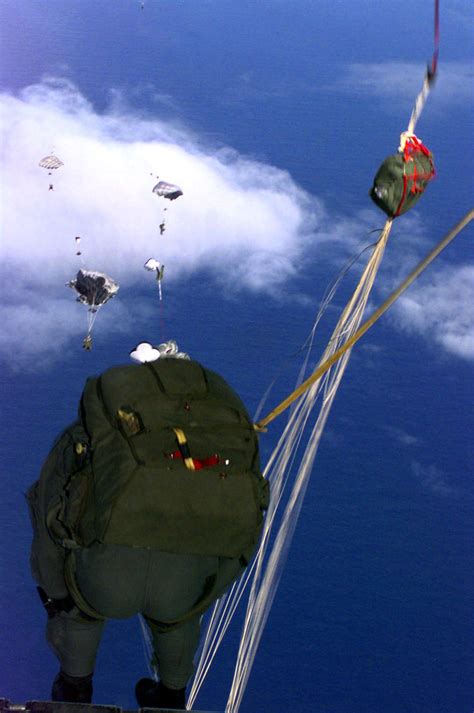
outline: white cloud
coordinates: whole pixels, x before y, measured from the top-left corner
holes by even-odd
[[[402,429],[396,427],[386,426],[385,429],[390,435],[403,445],[408,446],[413,446],[419,444],[420,441],[418,437],[412,435]]]
[[[411,462],[411,469],[413,474],[422,485],[426,489],[438,495],[446,497],[455,497],[460,495],[461,493],[459,489],[452,486],[448,483],[446,477],[440,469],[434,465],[425,466],[415,461]]]
[[[457,33],[463,31],[469,33],[470,38],[474,19],[474,7],[471,2],[466,2],[463,0],[451,0],[449,6],[443,9],[443,15],[446,11],[446,16],[451,19],[456,23],[456,29]]]
[[[392,110],[394,102],[405,101],[411,105],[420,90],[426,68],[426,63],[400,62],[387,62],[385,63],[353,63],[347,68],[347,72],[335,85],[335,90],[355,94],[360,94],[385,100],[389,100],[388,108]],[[436,89],[429,101],[441,104],[463,102],[473,97],[473,83],[474,69],[471,64],[460,62],[444,62],[439,66],[436,84]]]
[[[383,217],[374,207],[362,210],[352,217],[328,216],[321,201],[302,190],[285,171],[242,156],[232,150],[204,145],[196,134],[176,123],[135,115],[118,93],[113,91],[111,108],[100,115],[69,81],[50,78],[23,90],[19,96],[0,94],[0,109],[3,179],[1,229],[2,283],[0,351],[9,363],[16,362],[19,355],[55,359],[84,333],[85,307],[74,303],[74,295],[65,286],[81,266],[74,237],[80,235],[84,267],[107,273],[123,287],[149,284],[151,299],[157,286],[144,269],[144,262],[152,256],[166,265],[166,283],[202,269],[228,291],[248,290],[269,292],[277,297],[307,261],[326,266],[328,285],[347,264],[347,257],[378,238],[372,230],[383,223]],[[472,323],[466,309],[472,299],[471,268],[450,268],[427,286],[413,287],[398,307],[396,324],[433,339],[449,352],[467,358],[474,358]],[[411,257],[422,248],[425,233],[416,214],[404,218],[402,230],[406,249],[383,267],[381,286],[397,279],[395,272],[406,274]],[[122,329],[148,316],[148,306],[125,297],[125,289],[100,313],[101,332]],[[180,185],[185,195],[170,204],[151,193],[157,177]],[[50,178],[37,161],[54,150],[65,164]],[[365,262],[365,254],[351,270],[353,280]],[[166,215],[167,230],[161,237],[158,225]],[[229,267],[237,264],[240,269],[229,278]],[[54,182],[54,191],[47,190],[50,179]]]
[[[417,333],[432,340],[446,351],[466,359],[474,360],[474,313],[472,309],[474,302],[474,268],[471,264],[458,267],[443,267],[432,275],[428,284],[423,279],[412,287],[394,306],[393,317],[398,325],[410,332]]]
[[[0,348],[6,355],[22,349],[26,342],[31,351],[47,350],[51,331],[58,331],[63,345],[82,327],[75,324],[73,295],[66,293],[64,286],[81,265],[76,254],[75,236],[81,236],[81,251],[86,268],[106,272],[122,285],[145,284],[143,263],[153,255],[167,266],[166,280],[172,280],[203,266],[230,289],[274,290],[293,275],[322,211],[321,205],[296,185],[287,172],[244,157],[231,150],[203,146],[196,135],[175,124],[136,116],[114,92],[110,110],[100,115],[70,81],[49,78],[22,91],[18,98],[7,93],[0,96],[3,178],[2,217],[2,275],[4,285],[11,273],[16,275],[4,296],[3,313],[13,329],[2,332]],[[185,196],[171,203],[152,194],[157,175],[180,186]],[[65,163],[50,178],[37,162],[52,151]],[[229,267],[239,262],[239,280],[228,280]],[[165,217],[167,229],[160,237],[158,225]],[[48,295],[39,303],[35,294]],[[49,182],[54,182],[54,190],[48,191]],[[36,336],[30,336],[35,324]]]

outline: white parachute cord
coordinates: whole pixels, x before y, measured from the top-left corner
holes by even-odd
[[[254,571],[261,568],[269,543],[269,536],[296,453],[297,447],[303,435],[304,428],[309,414],[313,408],[319,393],[323,388],[324,400],[328,399],[328,393],[332,391],[331,401],[335,394],[334,381],[329,382],[329,371],[318,383],[318,388],[314,388],[301,397],[297,404],[297,411],[293,412],[281,437],[269,460],[264,474],[271,482],[272,497],[266,519],[259,549],[252,566],[236,586],[225,595],[226,598],[241,599],[242,590],[247,587],[250,576]],[[375,251],[367,266],[356,290],[339,321],[340,327],[334,330],[334,334],[344,332],[348,312],[354,311],[356,325],[359,321],[366,303],[366,298],[361,310],[357,303],[364,286],[369,282],[369,290],[377,271],[379,262],[382,256],[391,224],[385,227]],[[212,660],[216,652],[212,647],[221,643],[222,637],[236,606],[227,604],[228,615],[218,639],[212,639],[212,635],[208,630],[202,655],[206,657],[206,665],[201,659],[188,702],[189,707],[193,704]],[[333,338],[322,359],[337,349],[343,338]],[[213,616],[219,617],[221,601],[216,606]],[[306,467],[309,472],[311,468],[310,461],[306,460]],[[255,580],[261,578],[258,572],[254,576]],[[322,419],[319,423],[322,432]]]
[[[235,583],[229,591],[216,601],[209,620],[206,625],[199,655],[199,659],[188,700],[189,710],[194,703],[224,635],[227,630],[247,586],[248,581],[254,570],[257,561],[254,557],[253,562],[242,577]],[[300,351],[306,350],[306,355],[298,376],[297,385],[303,380],[311,352],[317,327],[326,310],[333,298],[340,284],[349,270],[365,251],[376,244],[366,245],[356,256],[350,259],[346,265],[326,291],[320,306],[313,326]],[[276,503],[274,513],[267,512],[266,520],[270,528],[279,505],[291,468],[288,464],[288,457],[285,461],[285,466],[278,470],[281,474],[281,479],[276,483],[272,481],[272,501]],[[258,421],[258,416],[276,380],[274,379],[265,393],[258,407],[253,421]],[[302,434],[302,429],[297,428],[292,450],[294,459]],[[270,461],[267,465],[267,471],[273,461],[278,457],[279,445],[274,450]],[[261,549],[265,540],[263,535],[260,547]],[[282,437],[280,444],[284,442]]]
[[[429,93],[431,89],[431,82],[428,74],[426,74],[424,78],[423,84],[421,89],[418,95],[411,115],[406,133],[409,134],[414,134],[415,127],[422,112],[427,98]]]
[[[427,98],[437,74],[437,69],[439,49],[439,0],[435,0],[434,6],[434,49],[432,58],[425,74],[422,88],[416,99],[415,104],[409,122],[407,133],[413,133],[417,122],[422,112]]]
[[[100,308],[103,305],[94,305],[93,307],[91,306],[88,310],[88,337],[91,333]]]
[[[252,576],[259,559],[256,557],[244,574],[222,598],[216,603],[206,630],[201,655],[188,699],[188,709],[192,706],[198,694],[211,663],[217,652],[218,648]],[[270,506],[265,519],[265,523],[259,547],[262,560],[268,545],[268,536],[279,506],[287,480],[291,471],[291,463],[294,458],[303,430],[298,429],[297,414],[291,417],[296,426],[292,428],[294,436],[291,440],[281,437],[279,443],[273,452],[264,474],[268,472],[273,462],[277,460],[282,464],[281,468],[270,471],[270,475],[278,474],[279,480],[271,479],[272,496]],[[223,621],[218,620],[222,615]],[[299,408],[303,406],[303,399]]]
[[[143,615],[138,614],[138,618],[140,625],[141,635],[144,654],[148,669],[151,676],[153,680],[157,681],[158,677],[157,672],[155,668],[152,664],[154,653],[150,631],[148,627],[145,622]]]
[[[300,353],[305,352],[305,358],[300,370],[295,386],[296,389],[300,384],[304,377],[312,350],[317,328],[326,311],[333,299],[340,285],[345,277],[352,267],[369,248],[375,247],[376,243],[367,244],[360,252],[350,258],[346,264],[326,290],[321,301],[319,309],[312,327],[301,348],[289,358],[294,358]],[[278,378],[278,373],[267,388],[259,403],[256,411],[254,415],[254,422],[258,421],[261,412]]]
[[[201,654],[191,690],[188,699],[188,708],[192,707],[224,635],[232,619],[238,605],[252,576],[258,560],[255,558],[245,573],[222,598],[215,603],[210,622],[207,626]],[[262,535],[259,550],[266,549],[268,542],[268,534],[282,496],[285,485],[292,467],[282,467],[279,471],[281,475],[280,482],[272,482],[272,502],[266,516],[265,529]],[[282,438],[279,445],[284,447],[285,463],[287,465],[289,456],[292,450],[294,458],[300,435],[297,433],[289,451],[288,444]],[[283,458],[278,453],[278,445],[272,455],[271,463],[276,457]]]
[[[256,573],[250,594],[234,677],[225,713],[235,713],[239,708],[268,615],[273,601],[283,568],[284,561],[290,545],[319,444],[334,398],[350,357],[350,349],[330,370],[331,374],[326,383],[324,400],[301,461],[290,498],[285,509],[275,542],[264,573],[259,551]],[[323,362],[336,350],[340,343],[346,341],[342,335],[355,333],[360,323],[385,247],[391,225],[389,220],[353,296],[346,307],[337,325],[333,336],[322,358]],[[321,384],[319,380],[300,398],[306,402],[309,416]]]
[[[327,398],[328,380],[329,373],[322,378],[319,388],[301,398],[298,403],[298,411],[291,416],[286,428],[265,469],[265,474],[271,482],[272,490],[271,506],[268,512],[259,550],[252,567],[240,581],[238,586],[233,588],[225,597],[241,599],[243,589],[247,586],[250,575],[262,563],[268,547],[269,535],[291,468],[291,464],[295,457],[298,444],[303,434],[305,423],[322,387]],[[202,684],[210,663],[214,657],[216,652],[212,647],[220,644],[223,634],[229,623],[229,619],[235,610],[235,605],[228,606],[228,615],[218,639],[212,637],[212,632],[208,631],[204,645],[203,656],[200,662],[190,695],[188,705],[192,705]],[[367,278],[372,282],[377,270],[371,270],[375,260],[371,259],[352,299],[344,311],[344,315],[356,300],[364,282]],[[339,345],[338,339],[333,339],[331,352],[335,350]],[[213,616],[219,616],[221,601],[216,606]],[[380,238],[380,243],[385,245],[387,235]]]

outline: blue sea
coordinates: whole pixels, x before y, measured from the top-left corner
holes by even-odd
[[[241,713],[471,713],[474,707],[473,594],[473,363],[448,353],[431,340],[400,329],[388,313],[356,346],[327,424],[289,556],[241,708]],[[402,39],[406,14],[391,11],[388,29],[385,19],[390,3],[292,2],[152,2],[123,4],[61,1],[16,3],[6,0],[2,12],[17,38],[3,37],[2,89],[16,91],[65,63],[69,75],[100,112],[108,105],[107,87],[118,86],[128,92],[153,80],[160,94],[173,97],[174,109],[155,107],[145,89],[133,95],[137,108],[186,123],[209,144],[226,146],[289,171],[299,184],[325,202],[327,212],[350,217],[368,205],[367,191],[379,163],[394,148],[411,107],[394,103],[391,113],[361,98],[349,100],[326,87],[336,80],[341,63],[412,58],[413,36]],[[30,528],[24,497],[57,433],[74,418],[85,378],[127,360],[130,348],[147,337],[139,324],[128,332],[98,337],[91,355],[72,342],[62,361],[45,368],[40,362],[18,372],[5,365],[0,373],[2,397],[1,598],[0,695],[17,702],[47,698],[58,665],[44,640],[45,617],[29,573]],[[308,334],[326,288],[341,268],[310,253],[295,281],[277,297],[242,292],[231,295],[211,282],[203,271],[174,284],[166,302],[166,328],[181,348],[228,379],[254,414],[266,387],[278,376],[264,412],[291,391],[299,366],[294,355]],[[468,172],[474,124],[472,110],[459,111],[456,122],[427,107],[422,131],[439,151],[438,173],[458,177],[449,196],[428,192],[419,210],[435,241],[469,208],[473,181],[458,179]],[[147,672],[136,620],[109,623],[101,646],[95,677],[94,702],[134,708],[133,684]],[[238,621],[221,650],[196,709],[222,711],[227,700],[239,630]],[[315,363],[344,303],[357,281],[357,267],[346,279],[326,317],[312,357]],[[448,259],[455,265],[473,258],[472,228],[451,247]],[[284,423],[285,415],[260,437],[263,460],[268,458]],[[465,59],[454,34],[446,39],[445,56],[454,61]],[[384,260],[395,259],[404,249],[403,242],[390,244]],[[149,303],[150,293],[135,289],[129,297]],[[431,5],[415,10],[431,20]],[[238,266],[229,264],[229,275],[238,280]],[[385,291],[381,286],[373,302],[380,302]],[[91,44],[89,33],[104,39]],[[46,47],[40,33],[50,32]]]

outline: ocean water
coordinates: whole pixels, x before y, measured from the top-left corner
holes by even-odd
[[[474,700],[474,659],[472,642],[473,542],[472,364],[444,352],[434,341],[400,331],[389,314],[356,347],[333,407],[285,569],[241,709],[242,713],[307,713],[471,713]],[[388,111],[363,97],[347,99],[331,89],[344,63],[413,57],[413,37],[404,33],[403,13],[396,12],[386,27],[387,3],[337,3],[299,4],[264,2],[147,3],[143,13],[131,2],[117,13],[117,3],[7,2],[2,13],[16,27],[12,37],[4,37],[2,87],[16,90],[62,67],[100,111],[107,106],[112,85],[130,93],[136,107],[153,115],[180,117],[212,144],[228,146],[288,170],[303,187],[323,200],[329,214],[351,216],[368,204],[367,191],[379,162],[394,149],[411,107],[403,103]],[[139,326],[125,334],[109,334],[96,341],[92,359],[74,344],[63,363],[44,369],[36,363],[28,373],[2,369],[2,462],[0,618],[1,642],[0,693],[13,701],[47,698],[58,665],[44,643],[45,618],[27,568],[30,533],[23,493],[33,481],[56,433],[74,417],[85,377],[126,360],[129,349],[145,337]],[[167,302],[166,322],[179,346],[230,381],[253,413],[270,381],[280,374],[268,402],[269,409],[290,390],[298,371],[292,354],[304,341],[326,287],[341,267],[310,251],[295,282],[278,298],[245,294],[227,295],[200,273],[172,286]],[[455,123],[433,96],[433,113],[428,110],[422,127],[437,157],[438,183],[420,202],[420,215],[436,240],[469,207],[473,183],[466,178],[466,156],[472,144],[473,112],[458,107]],[[134,707],[133,684],[146,670],[136,621],[111,622],[104,636],[96,669],[95,702]],[[238,633],[237,624],[219,654],[197,708],[222,711],[229,687]],[[313,355],[315,360],[355,278],[351,275],[328,315]],[[473,259],[472,235],[458,239],[446,259],[456,265]],[[261,439],[263,459],[267,459],[282,427],[277,421]],[[464,59],[454,34],[444,39],[445,59]],[[174,110],[152,102],[146,84],[175,101]],[[396,259],[404,249],[402,228],[384,259]],[[104,41],[87,42],[92,31]],[[215,59],[225,53],[225,66]],[[133,298],[150,299],[138,291]]]

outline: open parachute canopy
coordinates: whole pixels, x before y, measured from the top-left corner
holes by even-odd
[[[92,312],[109,300],[118,292],[119,286],[116,282],[105,274],[100,272],[84,270],[80,269],[75,278],[66,285],[75,290],[77,294],[77,301],[90,306]]]
[[[165,266],[156,259],[155,258],[151,258],[144,264],[144,268],[149,271],[155,272],[156,276],[156,279],[158,283],[159,295],[160,300],[162,300],[162,291],[161,282],[163,279]]]
[[[58,169],[65,164],[56,156],[53,154],[45,157],[40,161],[38,165],[43,168],[49,170]]]
[[[151,345],[149,342],[141,342],[129,354],[133,361],[141,363],[153,362],[160,358],[164,358],[191,359],[187,353],[178,351],[178,346],[175,340],[169,340],[156,346]]]
[[[152,192],[171,201],[176,199],[182,195],[183,195],[183,192],[179,186],[163,181],[159,181],[152,190]]]
[[[164,269],[165,266],[156,259],[151,257],[144,265],[145,270],[156,272],[157,281],[163,279]]]
[[[75,278],[65,285],[73,289],[77,294],[77,300],[83,304],[88,305],[88,329],[87,334],[83,341],[83,348],[88,351],[92,348],[92,338],[91,333],[98,310],[118,292],[119,286],[115,281],[103,273],[99,272],[80,269]]]

